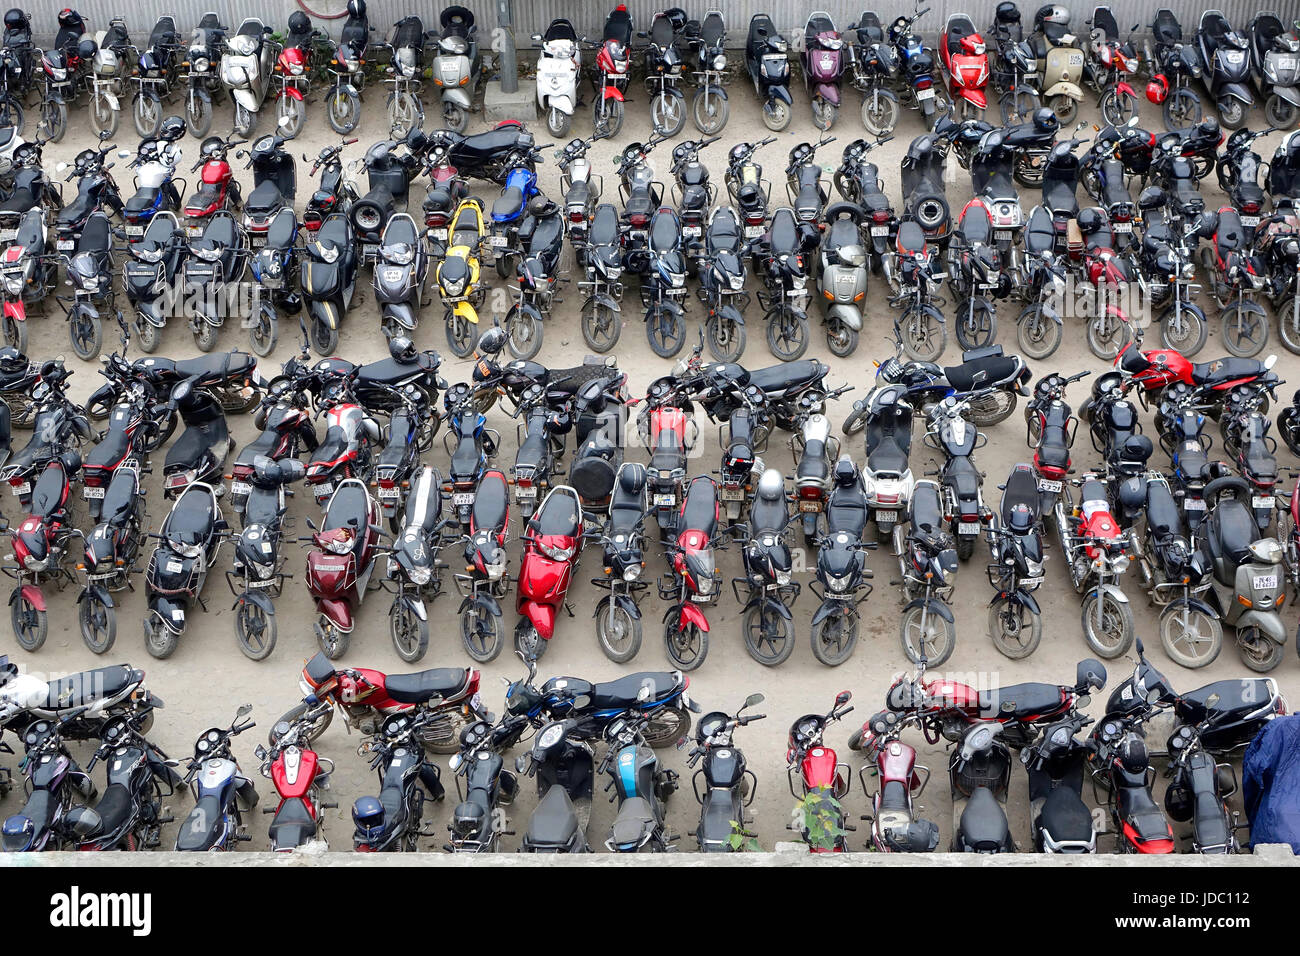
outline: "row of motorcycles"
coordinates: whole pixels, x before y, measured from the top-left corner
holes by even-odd
[[[435,834],[424,822],[426,803],[447,798],[440,768],[429,755],[445,754],[458,791],[442,848],[451,853],[501,852],[509,821],[505,815],[527,777],[536,777],[538,798],[518,847],[527,853],[591,853],[587,832],[596,779],[607,775],[617,811],[603,844],[611,852],[666,852],[681,838],[666,825],[667,805],[681,781],[655,749],[685,747],[700,820],[691,832],[700,852],[736,852],[756,848],[750,812],[758,782],[736,740],[736,731],[767,715],[752,712],[765,698],[752,693],[735,712],[713,711],[691,720],[700,711],[681,672],[639,672],[603,684],[565,676],[537,683],[535,663],[507,686],[502,716],[485,711],[473,668],[446,668],[402,674],[336,667],[320,654],[303,665],[304,701],[279,718],[253,755],[275,791],[268,836],[273,851],[288,851],[326,840],[322,811],[338,806],[328,799],[335,762],[319,753],[317,741],[337,714],[365,737],[357,750],[378,778],[378,794],[359,797],[352,806],[353,846],[357,852],[411,852]],[[1222,680],[1182,694],[1145,658],[1140,642],[1134,671],[1111,692],[1100,721],[1081,712],[1108,681],[1104,665],[1091,658],[1079,663],[1074,684],[1028,683],[986,689],[926,676],[926,660],[891,684],[883,707],[849,736],[848,751],[862,755],[858,776],[870,803],[868,848],[881,852],[928,852],[940,847],[941,827],[923,816],[919,800],[931,775],[904,736],[914,727],[929,745],[948,741],[952,853],[1099,853],[1099,834],[1113,830],[1120,853],[1167,854],[1177,851],[1173,823],[1190,824],[1190,852],[1236,854],[1242,825],[1227,806],[1238,785],[1231,757],[1288,707],[1272,679]],[[248,819],[260,797],[232,751],[235,739],[255,726],[244,704],[230,724],[202,731],[188,760],[172,759],[147,737],[163,701],[144,687],[144,673],[125,665],[78,673],[50,685],[0,658],[6,693],[4,721],[24,747],[25,804],[0,825],[4,851],[147,849],[160,846],[162,827],[174,820],[163,799],[188,787],[196,802],[177,829],[176,851],[228,851],[249,840]],[[786,753],[790,792],[797,802],[789,825],[813,852],[847,852],[854,829],[845,804],[853,770],[825,740],[827,730],[853,712],[851,692],[841,691],[826,713],[806,713],[791,724]],[[1027,772],[1030,829],[1018,842],[1006,814],[1015,752]],[[84,768],[73,758],[69,743],[92,740],[96,749]],[[1094,815],[1082,792],[1088,779],[1110,825]],[[1163,808],[1153,795],[1156,761],[1165,763]],[[94,784],[93,769],[102,761],[109,766],[102,794]],[[504,755],[522,741],[525,745],[508,771]]]

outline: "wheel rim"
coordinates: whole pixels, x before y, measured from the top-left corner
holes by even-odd
[[[1164,328],[1168,346],[1180,352],[1199,341],[1199,319],[1183,311],[1171,315]]]
[[[496,643],[496,632],[490,612],[476,606],[467,617],[462,618],[462,635],[467,647],[472,653],[485,657],[494,651]]]
[[[1107,598],[1099,602],[1101,607],[1100,631],[1098,627],[1096,601],[1088,616],[1088,627],[1099,647],[1114,651],[1123,645],[1126,628],[1124,618],[1113,601]]]
[[[1257,665],[1267,665],[1273,660],[1276,653],[1274,644],[1256,629],[1250,627],[1247,634],[1238,633],[1238,642],[1244,657]]]
[[[264,610],[251,602],[246,602],[240,609],[238,618],[242,640],[246,647],[255,654],[259,654],[267,649],[268,621]]]
[[[924,358],[935,358],[941,351],[941,347],[936,347],[939,329],[939,325],[928,315],[914,315],[910,317],[905,326],[906,336],[910,348]]]
[[[86,631],[86,635],[94,646],[101,647],[107,642],[108,618],[107,608],[98,600],[88,597],[83,603],[83,611],[82,618]]]
[[[688,664],[693,662],[697,659],[699,651],[698,631],[695,625],[688,625],[683,629],[671,631],[669,639],[673,658],[681,663]]]
[[[746,641],[754,655],[762,662],[774,662],[782,658],[792,636],[784,617],[774,611],[764,609],[756,614],[751,612],[746,618]]]
[[[1167,620],[1170,646],[1176,648],[1190,659],[1199,660],[1207,656],[1213,646],[1214,640],[1204,615],[1188,606],[1184,605],[1174,615],[1170,615]]]
[[[622,656],[632,649],[634,634],[633,622],[628,612],[623,608],[616,605],[612,609],[607,607],[600,610],[597,620],[597,626],[602,644],[617,656]]]
[[[791,357],[806,345],[804,330],[796,315],[788,310],[782,310],[781,314],[769,326],[769,342],[777,356],[783,358]]]
[[[647,326],[651,343],[666,353],[671,353],[680,348],[684,338],[684,323],[674,314],[666,310],[658,310],[651,318]]]
[[[852,646],[856,633],[856,622],[852,621],[849,615],[833,614],[822,622],[817,638],[824,657],[835,659],[842,658]]]
[[[914,658],[919,659],[922,648],[928,660],[933,661],[937,659],[942,648],[940,642],[946,640],[946,631],[936,624],[936,620],[943,621],[938,615],[930,614],[923,628],[920,614],[913,614],[908,618],[905,631],[905,637],[909,650]]]
[[[409,607],[402,607],[393,618],[395,626],[394,636],[399,654],[409,657],[415,654],[419,647],[418,619]]]
[[[615,325],[617,318],[615,313],[607,307],[601,306],[594,306],[587,314],[586,321],[589,343],[593,349],[603,352],[611,348],[616,340],[614,333]]]

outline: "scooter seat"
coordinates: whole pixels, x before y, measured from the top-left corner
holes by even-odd
[[[1058,181],[1048,181],[1043,188],[1043,202],[1053,213],[1057,218],[1073,218],[1078,214],[1079,210],[1075,184]]]
[[[577,536],[581,531],[582,517],[579,501],[575,495],[559,493],[548,497],[530,523],[535,525],[531,532],[538,535]]]
[[[1057,685],[1037,682],[1031,682],[980,691],[978,696],[981,719],[1013,718],[1022,720],[1045,714],[1061,707],[1061,690]]]
[[[388,675],[385,681],[385,688],[390,698],[399,703],[425,703],[436,698],[445,699],[457,696],[465,690],[473,673],[471,668],[435,668],[407,674]]]
[[[270,841],[274,849],[292,848],[301,846],[316,837],[317,821],[312,815],[305,801],[300,798],[292,797],[284,800],[276,811],[269,829]]]
[[[646,830],[654,825],[655,816],[648,801],[640,797],[629,797],[620,805],[616,819],[610,829],[610,839],[616,848],[634,850],[639,846]]]
[[[1078,794],[1063,785],[1051,791],[1044,802],[1039,819],[1040,827],[1050,833],[1054,841],[1059,843],[1064,841],[1086,843],[1093,839],[1094,833],[1091,814]]]
[[[611,681],[592,684],[588,695],[592,709],[598,711],[648,707],[667,698],[680,688],[680,680],[674,672],[637,672]]]
[[[885,441],[868,451],[868,468],[874,472],[888,472],[900,474],[908,469],[908,452],[894,441]]]
[[[529,821],[525,841],[529,846],[566,847],[573,842],[579,828],[579,821],[573,804],[563,786],[552,784],[538,804]]]
[[[266,214],[284,203],[281,191],[275,182],[268,179],[256,186],[245,200],[244,207],[246,212],[253,215]]]
[[[519,217],[522,213],[524,206],[524,196],[522,190],[516,186],[511,186],[504,189],[500,196],[493,203],[491,209],[491,216],[494,221],[508,221]]]
[[[225,820],[220,801],[215,794],[206,794],[201,797],[180,826],[177,837],[177,851],[196,851],[209,849],[214,846],[225,826]]]
[[[292,209],[287,208],[279,212],[271,222],[267,230],[266,237],[267,246],[273,248],[288,248],[293,242],[297,227],[296,216]]]
[[[989,788],[980,787],[973,792],[961,815],[959,827],[960,850],[967,852],[992,853],[1010,849],[1010,838],[1008,821],[1000,803]]]
[[[116,696],[131,684],[141,680],[143,675],[126,664],[122,664],[74,673],[49,683],[47,696],[42,706],[50,710],[72,709]]]

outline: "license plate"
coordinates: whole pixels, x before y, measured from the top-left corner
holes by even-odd
[[[186,232],[189,237],[196,238],[202,235],[203,229],[202,225],[191,225],[186,227]]]
[[[870,235],[874,237],[886,237],[889,233],[889,225],[871,226],[870,229]]]
[[[16,486],[12,486],[12,492],[15,496],[22,495],[29,493],[31,487],[29,482],[24,482]]]
[[[683,236],[688,238],[691,237],[697,237],[702,235],[702,228],[698,226],[684,226],[682,232]]]
[[[1038,482],[1038,487],[1040,491],[1059,493],[1063,486],[1062,481],[1058,480],[1049,480],[1040,478]]]
[[[744,501],[744,496],[743,489],[737,488],[731,488],[723,487],[720,491],[720,498],[724,501]]]
[[[518,498],[536,498],[538,493],[538,489],[532,486],[522,487],[517,486],[516,490]]]
[[[106,490],[100,486],[89,486],[83,488],[83,497],[86,499],[103,499]]]
[[[1185,498],[1184,503],[1185,510],[1190,510],[1205,511],[1207,507],[1206,502],[1202,499]]]
[[[1041,577],[1035,577],[1022,579],[1018,582],[1021,588],[1027,590],[1035,590],[1041,585],[1044,579]]]
[[[744,227],[744,234],[746,238],[752,238],[761,236],[764,230],[763,225],[748,225]]]
[[[259,580],[248,580],[247,585],[250,588],[269,588],[277,584],[276,579],[272,578],[273,579]]]
[[[397,499],[400,495],[400,490],[396,487],[381,487],[378,488],[378,497],[381,499]]]
[[[1252,496],[1252,507],[1256,509],[1271,509],[1274,504],[1274,498],[1271,496]]]
[[[56,241],[56,249],[59,251],[71,251],[74,247],[74,241],[70,239],[61,239]]]
[[[1261,221],[1259,216],[1246,216],[1244,215],[1240,217],[1242,225],[1248,227],[1257,227]]]
[[[1012,234],[1010,230],[995,230],[995,241],[1010,241],[1012,237]]]
[[[332,482],[323,482],[317,485],[315,493],[316,496],[322,498],[332,494],[333,490],[333,486]]]
[[[1278,68],[1281,70],[1293,70],[1297,68],[1298,60],[1294,57],[1279,57],[1278,62]]]
[[[127,225],[124,230],[126,235],[131,236],[143,236],[145,230],[143,226],[137,225]]]
[[[897,522],[897,513],[893,511],[877,511],[875,517],[878,525],[893,524]]]
[[[1112,232],[1119,234],[1125,234],[1132,233],[1133,229],[1133,226],[1131,222],[1116,222],[1112,224]]]
[[[507,237],[503,236],[490,236],[488,240],[490,246],[497,248],[504,248],[507,244]]]
[[[1252,576],[1252,588],[1256,590],[1276,589],[1278,580],[1277,575],[1259,575],[1257,576]]]
[[[251,485],[246,482],[232,480],[230,488],[232,495],[241,495],[248,496],[251,492]]]
[[[822,503],[819,501],[799,501],[799,511],[802,513],[820,513],[822,509]]]
[[[980,530],[980,525],[976,522],[958,522],[958,535],[974,536],[978,534]]]
[[[181,572],[184,566],[182,561],[176,560],[168,560],[165,565],[166,571],[170,573],[177,573]]]
[[[267,239],[265,235],[250,235],[250,248],[257,249],[267,246]]]
[[[691,597],[691,601],[699,603],[711,603],[711,596],[707,595],[693,594]]]
[[[456,506],[468,506],[473,505],[475,498],[475,492],[466,492],[462,493],[453,493],[453,504]]]
[[[671,507],[675,506],[676,500],[675,495],[671,494],[655,494],[653,500],[653,504],[657,507]]]
[[[935,94],[933,89],[924,89],[916,91],[916,98],[920,101],[927,100],[933,98]]]
[[[398,267],[386,267],[383,271],[384,280],[388,282],[398,282],[402,280],[405,274],[404,270]]]
[[[430,234],[433,239],[440,240],[446,240],[448,237],[448,230],[445,228],[435,228],[430,230]]]
[[[787,297],[800,297],[804,295],[806,290],[793,288],[787,290],[786,293]]]

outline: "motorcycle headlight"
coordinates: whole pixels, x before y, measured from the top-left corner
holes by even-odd
[[[171,539],[168,543],[171,548],[184,558],[193,559],[199,557],[201,550],[201,546],[197,544],[187,544]]]
[[[714,589],[714,579],[710,576],[702,577],[698,582],[698,593],[703,596],[712,594]]]
[[[1043,573],[1043,563],[1040,561],[1026,560],[1028,577],[1040,577]]]
[[[497,562],[486,565],[487,576],[489,581],[493,582],[501,580],[505,572],[505,562]]]
[[[779,586],[785,586],[789,584],[791,579],[791,576],[789,572],[782,571],[778,571],[776,575],[776,581]]]
[[[249,562],[248,566],[253,572],[257,579],[264,580],[271,578],[274,571],[274,564],[265,564],[257,562]]]
[[[827,577],[830,589],[835,592],[841,593],[847,590],[849,580],[847,575],[840,577],[829,575]]]
[[[1117,573],[1121,573],[1125,571],[1130,564],[1130,558],[1126,555],[1121,555],[1113,559],[1112,566],[1113,570]]]
[[[801,275],[797,276],[793,276],[791,280],[792,286],[795,289],[804,289],[806,285],[806,277]]]
[[[451,280],[444,280],[443,285],[447,294],[453,296],[458,296],[463,293],[465,286],[465,280],[462,278]]]
[[[413,247],[405,244],[395,246],[385,247],[381,250],[381,257],[385,260],[394,264],[401,265],[408,265],[413,261],[415,252]]]
[[[204,57],[198,57],[191,60],[191,67],[194,72],[199,73],[207,72],[210,68],[210,62],[208,58]]]
[[[321,245],[317,247],[317,252],[322,261],[329,263],[333,263],[338,260],[340,249],[335,246],[327,246]]]
[[[730,277],[730,286],[732,290],[738,291],[742,289],[744,285],[744,275],[734,275]]]
[[[4,276],[4,286],[8,294],[12,296],[19,296],[22,292],[24,282],[21,274],[9,275]]]
[[[428,567],[414,567],[409,570],[408,575],[412,583],[418,586],[422,586],[428,583],[431,578],[432,573],[432,569]]]
[[[624,570],[623,575],[624,582],[631,582],[636,580],[640,577],[641,571],[640,565],[634,564]]]
[[[713,62],[713,68],[717,71],[723,71],[726,67],[726,56],[719,54],[714,57]]]
[[[158,247],[151,249],[141,249],[136,252],[138,256],[143,262],[155,263],[161,260],[163,253],[163,247]]]
[[[39,572],[44,571],[48,567],[49,561],[48,554],[45,558],[37,559],[29,555],[23,561],[24,567],[28,570],[34,572]]]

